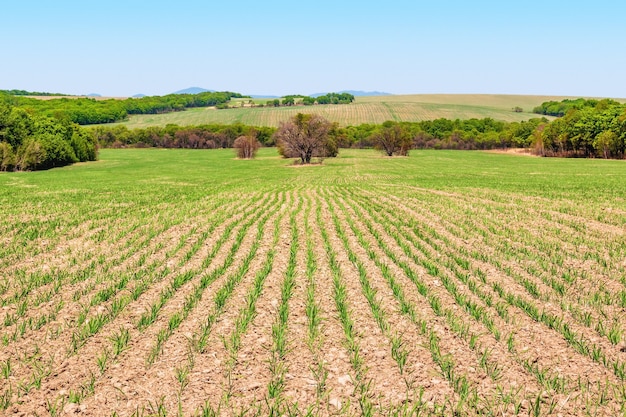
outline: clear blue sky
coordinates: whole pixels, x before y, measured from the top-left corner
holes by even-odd
[[[348,89],[385,91],[396,94],[441,93],[549,94],[556,95],[626,97],[626,4],[623,0],[605,1],[451,1],[341,1],[276,1],[112,0],[100,2],[57,0],[4,1],[0,9],[0,89],[20,89],[77,94],[97,93],[109,96],[128,96],[139,93],[151,95],[165,94],[191,86],[253,94],[307,94]]]

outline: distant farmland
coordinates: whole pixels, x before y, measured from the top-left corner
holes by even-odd
[[[347,105],[328,105],[281,107],[263,107],[259,108],[245,107],[220,110],[213,108],[200,108],[179,112],[156,115],[132,115],[129,121],[120,123],[130,128],[140,128],[152,126],[164,126],[168,124],[189,125],[196,125],[216,123],[223,124],[240,123],[259,126],[278,126],[280,122],[285,120],[299,112],[320,114],[332,122],[336,122],[343,126],[367,123],[381,123],[388,120],[401,121],[414,121],[433,120],[439,118],[455,119],[484,118],[488,117],[504,121],[521,121],[540,116],[532,113],[532,109],[543,102],[551,100],[561,100],[567,97],[555,96],[487,95],[453,95],[434,94],[430,95],[409,95],[387,96],[357,97],[354,103]],[[237,106],[242,100],[234,100],[231,105]],[[522,108],[523,112],[513,112],[514,107]],[[258,103],[264,100],[254,99]]]

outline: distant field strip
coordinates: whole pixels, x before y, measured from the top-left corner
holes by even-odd
[[[575,194],[553,196],[490,186],[472,187],[454,177],[458,164],[512,164],[511,172],[543,168],[546,160],[485,154],[427,153],[391,160],[355,150],[323,167],[289,168],[267,150],[257,162],[273,165],[261,181],[245,182],[246,176],[259,170],[223,151],[106,151],[101,167],[85,165],[33,177],[20,173],[0,176],[3,187],[23,187],[19,198],[0,193],[0,240],[0,306],[0,408],[7,414],[57,415],[79,412],[84,415],[294,415],[579,415],[582,409],[592,415],[622,415],[625,410],[626,213],[601,198],[583,205]],[[140,170],[141,155],[162,162],[153,171],[152,184],[189,181],[188,185],[147,187],[130,181],[124,186],[128,194],[113,193],[116,186],[98,181],[88,184],[98,191],[70,203],[63,199],[80,192],[52,179],[109,169],[109,164]],[[431,170],[448,158],[447,187],[422,186],[397,173]],[[211,169],[167,166],[165,157],[193,164],[205,155],[218,172],[229,166],[240,168],[214,182]],[[626,170],[613,162],[614,174],[622,177]],[[122,184],[124,176],[109,179]]]
[[[354,103],[347,105],[327,105],[280,107],[264,107],[260,108],[240,107],[223,110],[212,108],[189,109],[185,111],[158,115],[141,115],[131,116],[129,121],[122,123],[131,129],[152,126],[163,126],[167,124],[194,125],[217,123],[225,124],[238,123],[260,126],[277,126],[299,112],[320,114],[332,122],[336,122],[343,126],[367,123],[382,123],[387,120],[404,121],[420,121],[441,118],[455,119],[484,118],[488,117],[508,122],[526,120],[539,116],[531,113],[532,109],[545,101],[562,98],[550,96],[508,96],[486,95],[408,95],[396,96],[357,97]],[[517,113],[513,111],[513,107],[521,107],[525,112]]]

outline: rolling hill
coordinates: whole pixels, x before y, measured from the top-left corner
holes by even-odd
[[[505,121],[520,121],[540,117],[531,110],[543,102],[551,100],[561,100],[567,97],[556,96],[487,95],[422,94],[421,95],[358,96],[351,105],[328,105],[277,107],[249,107],[249,99],[235,99],[232,103],[235,108],[220,110],[213,108],[198,108],[167,114],[131,116],[128,121],[121,123],[129,128],[141,128],[151,126],[164,126],[168,124],[189,125],[196,125],[216,123],[223,124],[240,123],[259,126],[277,126],[283,121],[299,112],[319,114],[343,126],[367,123],[381,123],[388,120],[401,121],[412,121],[433,120],[439,118],[458,119],[483,118],[487,117]],[[521,107],[523,112],[514,112],[513,107]]]

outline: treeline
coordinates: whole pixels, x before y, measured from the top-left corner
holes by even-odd
[[[611,100],[600,100],[594,106],[588,105],[577,108],[570,108],[564,116],[549,123],[542,124],[533,133],[533,144],[534,152],[540,155],[547,156],[580,157],[594,157],[623,159],[626,155],[626,106]]]
[[[509,148],[531,148],[540,156],[622,158],[626,157],[626,106],[612,100],[565,100],[564,106],[569,106],[565,115],[550,122],[545,117],[518,122],[502,122],[490,118],[462,120],[439,119],[419,122],[386,122],[380,125],[370,124],[342,127],[336,123],[328,125],[328,135],[333,146],[344,148],[362,148],[379,147],[382,140],[399,138],[401,150],[414,149],[458,149],[463,150]],[[275,146],[275,128],[234,124],[230,125],[214,124],[191,126],[171,125],[132,130],[122,125],[81,128],[61,110],[55,112],[35,111],[27,105],[16,106],[0,102],[0,170],[22,170],[43,169],[96,159],[97,146],[114,148],[133,147],[185,148],[194,149],[231,148],[240,136],[256,138],[262,146]],[[182,108],[205,105],[232,97],[229,93],[202,93],[197,95],[174,95],[162,97],[170,100],[170,108]],[[144,105],[134,107],[136,112],[162,111],[164,101],[148,99],[112,100],[112,104],[121,105],[127,102]],[[96,106],[104,102],[87,99],[75,100],[61,99],[35,102],[44,104],[54,101],[62,101],[77,106]],[[542,108],[551,108],[553,104],[543,103]],[[27,99],[11,96],[12,100]],[[122,107],[122,111],[128,113],[129,109]]]
[[[537,114],[561,117],[565,115],[572,110],[581,110],[585,108],[595,108],[602,109],[621,104],[611,99],[589,99],[579,98],[577,99],[565,99],[561,101],[551,101],[545,102],[533,109],[533,112]]]
[[[94,139],[101,147],[112,148],[121,148],[130,147],[143,148],[148,147],[169,148],[204,149],[225,148],[232,148],[237,138],[241,136],[254,136],[264,146],[274,146],[273,135],[276,129],[269,127],[257,127],[240,124],[225,125],[217,124],[194,126],[180,126],[172,124],[163,127],[151,127],[140,129],[129,129],[122,125],[112,126],[96,126],[88,129]]]
[[[265,104],[266,107],[271,107],[292,106],[301,105],[308,106],[318,104],[322,105],[325,104],[349,104],[353,102],[355,98],[354,95],[347,93],[328,93],[328,94],[317,96],[319,97],[314,97],[302,95],[288,95],[281,98],[283,99],[278,99],[268,100]],[[263,104],[256,104],[255,107],[263,107]]]
[[[548,120],[542,119],[509,123],[486,119],[455,120],[439,119],[433,121],[411,122],[386,122],[382,125],[370,124],[342,127],[335,123],[330,125],[328,133],[331,142],[342,148],[374,148],[376,135],[384,128],[393,127],[401,130],[401,136],[410,138],[412,148],[427,149],[488,149],[530,146],[533,131]],[[99,126],[90,128],[94,139],[103,147],[155,147],[205,149],[232,147],[235,140],[240,136],[255,136],[263,146],[275,146],[274,135],[277,128],[250,126],[240,124],[226,125],[215,124],[213,125],[187,126],[170,125],[131,130],[122,125],[112,126]]]
[[[151,96],[139,98],[97,100],[93,98],[62,98],[46,100],[41,100],[29,97],[0,93],[0,103],[23,107],[31,113],[68,121],[82,125],[111,123],[124,120],[131,114],[152,114],[165,113],[184,110],[188,108],[215,106],[228,102],[233,98],[242,98],[242,94],[230,92],[205,92],[197,94],[172,94],[164,96]]]
[[[508,123],[494,120],[490,118],[462,120],[451,120],[442,118],[430,121],[412,122],[386,122],[381,125],[367,124],[338,128],[334,130],[339,147],[350,147],[367,148],[374,147],[377,134],[387,127],[401,130],[397,133],[403,137],[409,137],[411,141],[410,147],[414,149],[452,149],[467,150],[490,149],[518,147],[528,147],[532,142],[532,133],[539,126],[548,121],[544,118],[539,118],[526,121]]]
[[[77,162],[92,161],[97,159],[97,145],[92,135],[76,124],[68,121],[51,118],[41,115],[34,115],[21,108],[0,103],[0,170],[28,170],[45,169],[67,165]]]
[[[23,90],[14,89],[10,90],[0,90],[0,93],[4,93],[9,95],[20,96],[67,96],[67,94],[56,93],[42,92],[34,92]]]

